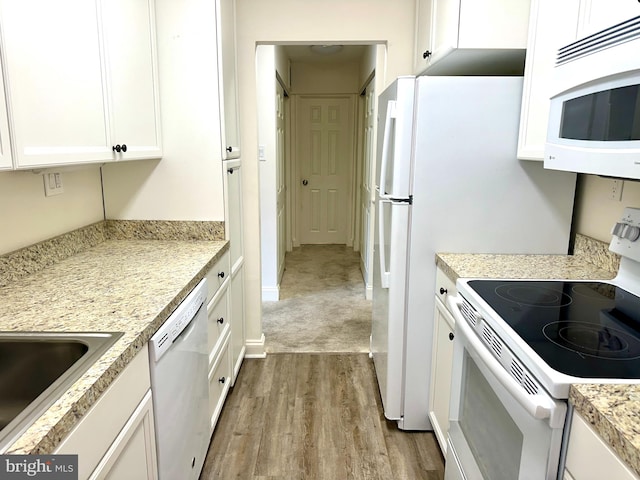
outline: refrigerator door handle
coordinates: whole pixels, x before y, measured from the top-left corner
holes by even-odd
[[[379,194],[381,199],[387,199],[391,197],[385,191],[386,177],[389,154],[389,147],[391,135],[391,127],[392,119],[396,118],[396,101],[392,100],[387,102],[387,107],[385,121],[381,160],[381,165],[379,183]]]
[[[385,230],[384,219],[383,203],[391,203],[390,201],[381,199],[378,205],[378,213],[379,217],[378,226],[378,232],[379,255],[381,282],[381,287],[385,289],[389,289],[390,279],[390,271],[386,271],[386,253],[384,239],[385,235],[384,234]]]

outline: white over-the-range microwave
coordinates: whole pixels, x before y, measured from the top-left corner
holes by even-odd
[[[572,43],[559,50],[554,73],[544,164],[546,168],[624,178],[640,179],[640,16],[634,18]]]

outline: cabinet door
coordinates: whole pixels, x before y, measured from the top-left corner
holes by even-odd
[[[0,69],[0,171],[5,170],[9,170],[13,168],[13,164],[8,122],[3,76]]]
[[[231,300],[231,340],[232,372],[233,386],[243,360],[245,351],[245,329],[244,306],[244,281],[243,264],[239,269],[232,273],[230,290]]]
[[[104,28],[106,67],[108,77],[111,135],[112,147],[118,145],[126,145],[126,151],[114,152],[115,158],[127,160],[162,157],[159,111],[155,22],[155,0],[110,0],[102,3],[102,11]]]
[[[525,160],[543,160],[546,139],[554,63],[558,48],[570,43],[576,39],[576,33],[580,0],[566,0],[562,2],[551,0],[532,0],[529,28],[529,35],[525,65],[524,84],[518,143],[517,158]]]
[[[105,98],[99,25],[99,12],[97,0],[1,0],[0,15],[8,106],[16,168],[25,168],[112,160],[109,140],[108,113]]]
[[[597,32],[629,19],[640,15],[640,3],[636,0],[619,0],[614,3],[609,0],[580,0],[580,20],[578,28],[578,38],[583,38]]]
[[[415,33],[416,31],[414,58],[414,73],[419,74],[425,69],[428,64],[432,49],[431,40],[431,30],[432,0],[417,0],[416,5],[416,22]]]
[[[436,296],[435,305],[435,320],[433,338],[433,351],[430,388],[429,415],[434,431],[442,452],[446,455],[447,445],[446,441],[449,422],[449,407],[451,378],[453,355],[454,321],[451,315]]]
[[[437,59],[458,46],[459,21],[460,15],[460,0],[433,0],[431,23],[431,56]]]
[[[143,480],[154,480],[158,478],[157,467],[154,423],[151,391],[149,391],[140,404],[90,477],[91,480],[104,479],[117,480],[129,478]]]
[[[218,42],[218,62],[220,97],[221,132],[223,152],[223,159],[231,159],[240,157],[240,141],[237,94],[236,40],[235,31],[235,0],[216,0],[216,7]]]
[[[226,239],[230,241],[230,260],[232,273],[236,270],[243,261],[243,227],[242,223],[243,219],[242,194],[242,171],[239,159],[234,161],[223,163],[223,167],[225,171],[225,231]]]

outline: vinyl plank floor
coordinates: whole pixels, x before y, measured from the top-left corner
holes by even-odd
[[[405,432],[398,430],[396,424],[384,418],[372,363],[367,354],[269,354],[266,359],[246,359],[235,386],[228,397],[216,427],[201,476],[201,480],[243,479],[248,480],[406,480],[443,480],[444,461],[432,432]]]

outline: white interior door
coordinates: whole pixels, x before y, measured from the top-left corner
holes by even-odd
[[[302,96],[298,102],[298,130],[297,157],[299,177],[299,236],[301,244],[346,244],[348,219],[351,211],[349,189],[354,159],[353,118],[353,102],[351,96],[329,97],[318,97]]]
[[[361,259],[361,268],[367,293],[367,298],[371,297],[373,274],[372,268],[373,260],[373,224],[372,220],[375,213],[375,200],[372,189],[374,182],[373,173],[376,117],[374,79],[366,86],[364,124],[363,151],[364,156],[362,174],[360,185],[361,194],[360,199],[361,221],[360,249]]]

